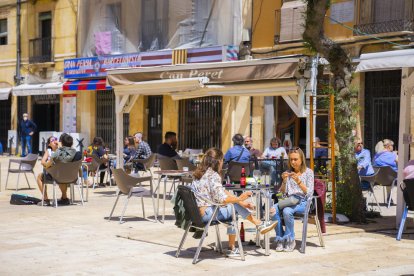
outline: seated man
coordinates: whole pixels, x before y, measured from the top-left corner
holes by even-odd
[[[73,143],[73,139],[68,133],[63,133],[60,137],[59,144],[60,142],[60,147],[56,151],[52,153],[51,158],[48,162],[50,164],[47,167],[52,165],[57,162],[67,163],[80,160],[82,156],[80,152],[77,153],[76,149],[72,148]],[[67,185],[63,184],[59,184],[59,187],[62,193],[62,198],[58,201],[58,205],[69,205],[70,202],[67,196]]]
[[[244,137],[240,134],[235,134],[232,139],[234,146],[228,150],[224,156],[224,161],[225,163],[229,163],[230,161],[234,161],[239,162],[248,163],[250,159],[250,153],[248,149],[247,149],[243,146],[244,142]]]
[[[151,149],[148,143],[146,143],[143,139],[143,135],[141,132],[137,132],[134,136],[135,141],[137,150],[136,151],[134,157],[133,155],[133,159],[146,159],[150,157],[152,153]],[[139,169],[140,170],[144,170],[144,165],[140,163],[134,162],[134,172],[137,173]]]
[[[361,176],[366,176],[374,174],[374,172],[373,168],[371,164],[371,157],[370,152],[368,149],[364,149],[363,146],[363,142],[360,140],[356,140],[354,148],[355,152],[355,157],[357,161],[357,165],[358,173]],[[368,182],[364,181],[361,184],[361,189],[366,190],[370,188],[370,184]]]
[[[263,153],[259,150],[253,147],[253,139],[249,136],[247,136],[244,138],[244,142],[245,148],[249,150],[251,157],[260,158],[262,154]]]
[[[177,141],[177,136],[175,132],[167,131],[164,137],[165,139],[164,143],[158,146],[157,153],[162,156],[174,159],[181,159],[181,158],[176,151],[178,142]]]

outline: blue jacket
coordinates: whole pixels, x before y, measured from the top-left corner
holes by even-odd
[[[387,151],[383,151],[378,153],[374,156],[374,162],[373,160],[374,166],[382,167],[385,166],[390,166],[393,170],[397,172],[398,170],[396,161],[397,155],[393,152]]]
[[[27,136],[32,132],[36,132],[37,128],[37,126],[33,121],[29,120],[21,120],[19,123],[18,128],[18,132],[20,136]]]
[[[359,175],[364,176],[375,174],[371,163],[371,158],[370,151],[366,149],[363,149],[359,152],[355,153],[355,157],[357,160],[357,166],[361,166],[363,168],[359,171]]]
[[[235,145],[237,146],[234,146],[227,151],[224,157],[224,161],[227,163],[231,161],[243,162],[245,163],[249,162],[250,157],[250,153],[249,150],[239,145]],[[243,149],[243,153],[240,155],[240,154]],[[239,156],[241,156],[240,157],[239,160],[237,160]]]

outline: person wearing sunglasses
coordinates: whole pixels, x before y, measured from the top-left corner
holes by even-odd
[[[357,165],[358,173],[361,176],[365,176],[374,174],[374,171],[371,162],[371,155],[369,150],[363,148],[363,143],[361,140],[357,140],[354,147],[355,153],[355,157],[357,161]]]
[[[289,169],[282,174],[282,183],[280,191],[289,198],[292,197],[292,204],[281,209],[278,202],[269,210],[273,221],[277,221],[278,223],[276,227],[276,251],[279,252],[281,251],[290,252],[294,250],[296,246],[294,228],[294,214],[299,213],[304,214],[306,207],[306,200],[314,194],[314,174],[312,170],[306,167],[305,156],[303,152],[300,148],[294,148],[289,151],[288,156],[288,165]],[[281,221],[282,216],[286,227],[283,230],[282,220]]]
[[[37,183],[40,191],[43,195],[43,189],[46,189],[44,193],[44,205],[49,206],[51,205],[50,201],[48,198],[47,192],[46,185],[44,185],[44,181],[45,179],[50,180],[52,179],[50,175],[46,172],[46,168],[51,164],[49,162],[53,153],[58,149],[58,140],[56,137],[50,136],[47,140],[46,144],[47,148],[47,149],[44,154],[41,161],[41,165],[43,166],[43,172],[40,173],[37,177]],[[40,201],[38,205],[42,205]]]

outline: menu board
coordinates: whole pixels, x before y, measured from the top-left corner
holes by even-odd
[[[76,132],[76,94],[64,94],[63,97],[63,132],[70,133]]]

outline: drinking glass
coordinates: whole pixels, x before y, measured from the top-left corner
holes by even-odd
[[[258,186],[258,182],[261,178],[262,175],[260,170],[254,170],[253,173],[253,177],[256,183],[256,186]]]

